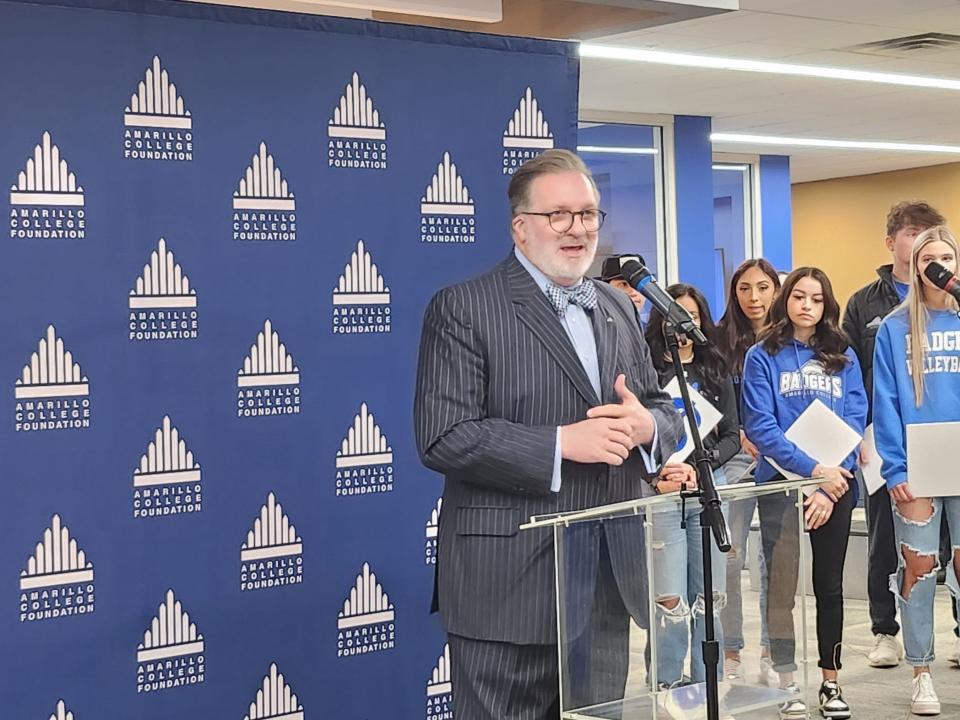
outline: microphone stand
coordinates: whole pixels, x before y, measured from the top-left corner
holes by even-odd
[[[716,639],[714,618],[713,577],[711,536],[715,539],[718,547],[723,553],[729,551],[730,544],[718,494],[713,481],[713,472],[697,426],[695,410],[689,395],[688,386],[680,357],[677,327],[668,319],[664,326],[664,334],[678,382],[689,429],[689,435],[694,445],[692,458],[697,470],[698,489],[690,492],[681,491],[681,498],[699,497],[702,509],[700,514],[703,574],[703,587],[705,632],[702,647],[706,680],[707,720],[719,720],[719,692],[717,672],[720,660],[719,644]],[[682,510],[681,524],[685,514]]]

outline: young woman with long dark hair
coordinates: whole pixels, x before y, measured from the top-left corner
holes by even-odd
[[[718,345],[732,378],[737,399],[736,409],[739,418],[741,380],[744,358],[748,349],[756,343],[757,335],[765,324],[768,311],[781,287],[778,273],[766,259],[748,259],[738,267],[731,278],[726,309],[718,325]],[[736,681],[744,679],[741,651],[745,648],[741,581],[746,562],[748,535],[756,507],[756,499],[741,499],[729,503],[727,517],[730,533],[731,549],[727,555],[725,569],[726,574],[727,602],[721,613],[724,630],[724,659],[725,675],[728,680]],[[778,682],[769,657],[769,642],[766,623],[766,569],[761,555],[759,559],[760,579],[760,662],[759,681],[764,685]],[[757,455],[755,447],[740,428],[741,449],[724,467],[727,483],[753,480],[750,470]]]
[[[853,477],[858,451],[853,450],[838,467],[824,466],[784,436],[792,424],[817,399],[862,436],[866,421],[867,401],[858,360],[840,326],[840,311],[829,280],[821,269],[802,266],[789,274],[768,315],[768,321],[755,346],[748,351],[744,363],[742,400],[746,433],[760,452],[755,475],[758,484],[784,479],[770,461],[787,471],[806,477],[823,477],[823,482],[804,500],[806,525],[812,546],[813,586],[817,609],[816,621],[819,661],[823,679],[819,694],[820,712],[825,718],[850,718],[850,711],[838,683],[843,620],[843,572],[852,515],[859,489]],[[767,616],[773,666],[780,676],[780,687],[794,689],[793,673],[796,669],[793,612],[799,568],[798,517],[792,494],[765,495],[758,499],[761,540],[769,579]],[[805,703],[797,697],[781,704],[780,718],[807,718]]]

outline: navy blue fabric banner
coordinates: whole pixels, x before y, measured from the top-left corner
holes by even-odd
[[[0,475],[5,511],[0,540],[0,716],[42,720],[266,718],[436,718],[453,716],[445,639],[429,609],[441,482],[417,460],[411,428],[414,374],[422,310],[435,289],[490,267],[510,250],[505,187],[516,164],[548,147],[575,146],[578,64],[569,44],[148,0],[137,2],[0,3],[0,174],[6,181],[8,226],[0,244]]]

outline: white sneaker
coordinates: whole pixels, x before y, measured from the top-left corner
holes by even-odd
[[[778,708],[778,712],[780,720],[808,720],[806,703],[800,697],[800,691],[799,687],[796,683],[792,683],[783,689],[796,694],[797,698],[792,698],[781,704]]]
[[[915,715],[939,715],[941,711],[941,705],[933,686],[932,678],[929,672],[923,672],[913,678],[912,685],[912,689],[911,712]]]
[[[876,634],[874,641],[874,645],[868,655],[868,662],[871,667],[878,668],[884,668],[897,667],[900,663],[903,657],[903,650],[901,645],[895,636],[880,634]]]
[[[960,636],[955,641],[952,649],[950,653],[947,658],[949,662],[955,665],[960,666]]]
[[[761,655],[758,682],[762,685],[770,687],[776,687],[780,684],[779,675],[774,669],[771,657]]]
[[[723,662],[724,670],[724,677],[727,682],[743,682],[742,666],[742,662],[739,660],[731,658],[725,658]]]

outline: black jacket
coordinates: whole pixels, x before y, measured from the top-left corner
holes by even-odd
[[[881,322],[900,302],[894,283],[892,273],[892,263],[877,268],[878,279],[857,291],[847,303],[842,324],[843,329],[848,336],[852,347],[857,354],[861,367],[869,405],[868,422],[872,421],[873,359],[876,335]]]

